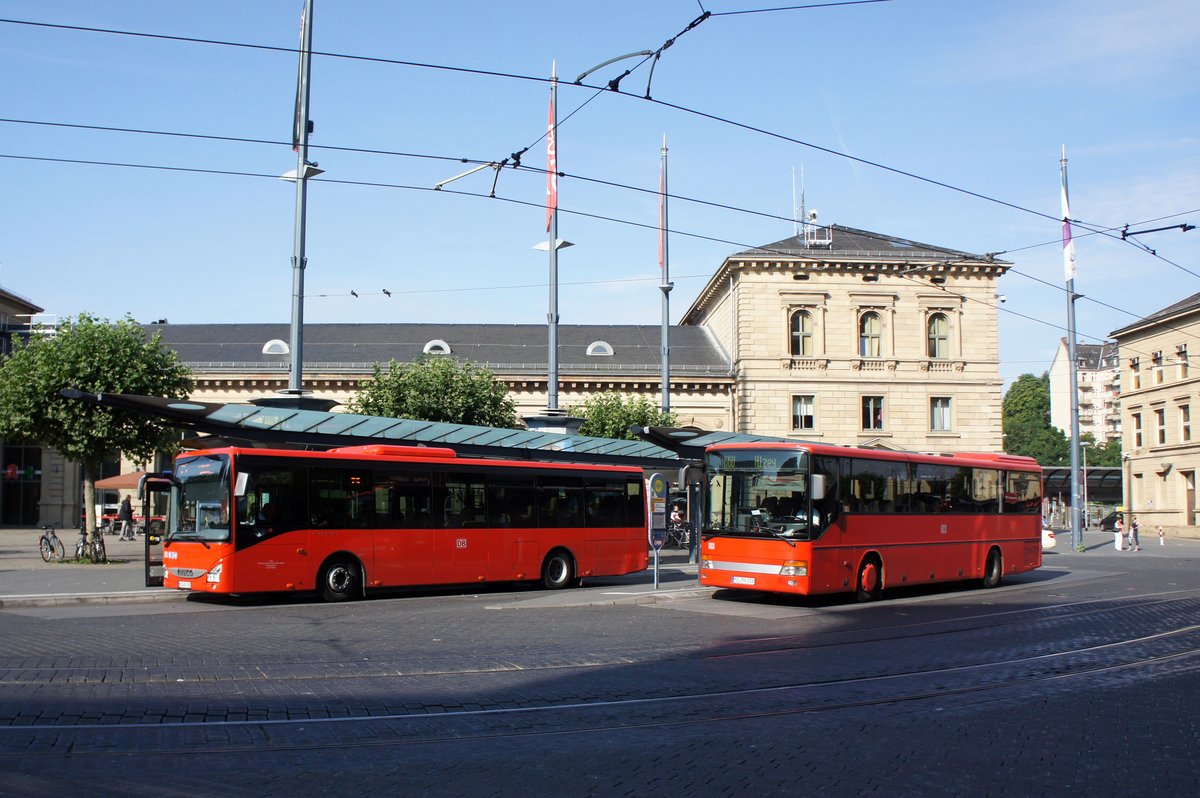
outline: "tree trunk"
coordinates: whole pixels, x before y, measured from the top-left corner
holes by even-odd
[[[98,532],[95,501],[95,483],[99,464],[86,462],[82,464],[83,478],[84,507],[86,523],[87,537],[89,543],[94,541],[96,536],[102,533]]]

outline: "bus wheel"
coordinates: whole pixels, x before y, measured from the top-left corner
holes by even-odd
[[[982,582],[983,588],[993,588],[998,586],[1002,582],[1003,570],[1002,555],[998,549],[993,548],[989,551],[986,563],[984,575]]]
[[[562,589],[568,587],[572,583],[574,574],[574,566],[571,556],[565,551],[560,549],[552,552],[545,560],[542,570],[542,583],[548,589]]]
[[[318,588],[321,596],[324,600],[332,602],[346,601],[355,597],[360,589],[359,579],[360,571],[356,564],[347,558],[341,557],[331,560],[324,565],[319,575]]]
[[[875,557],[870,556],[865,558],[860,566],[857,580],[856,597],[859,602],[866,602],[877,600],[882,596],[881,566]]]

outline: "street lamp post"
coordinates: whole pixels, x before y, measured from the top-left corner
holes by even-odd
[[[1087,449],[1089,445],[1089,441],[1080,441],[1080,449],[1082,457],[1082,483],[1083,511],[1082,528],[1085,530],[1090,527],[1090,517],[1088,499],[1087,453]]]

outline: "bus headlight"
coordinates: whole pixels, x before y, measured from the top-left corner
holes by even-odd
[[[782,566],[780,571],[780,575],[785,576],[808,576],[808,565],[807,561],[785,561]]]
[[[712,565],[711,561],[707,560],[702,560],[699,566],[703,569],[711,569]]]
[[[223,564],[219,564],[209,571],[206,577],[206,581],[209,583],[220,583]]]

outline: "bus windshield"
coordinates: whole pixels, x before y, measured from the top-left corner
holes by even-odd
[[[764,537],[772,536],[792,540],[807,540],[812,538],[812,520],[808,491],[809,455],[806,451],[737,449],[712,452],[707,456],[710,479],[708,525],[710,531],[725,534]]]
[[[227,455],[203,455],[177,461],[175,475],[176,483],[172,488],[172,511],[169,515],[169,523],[166,541],[181,541],[226,542],[230,540],[229,502],[230,490],[230,463]]]

